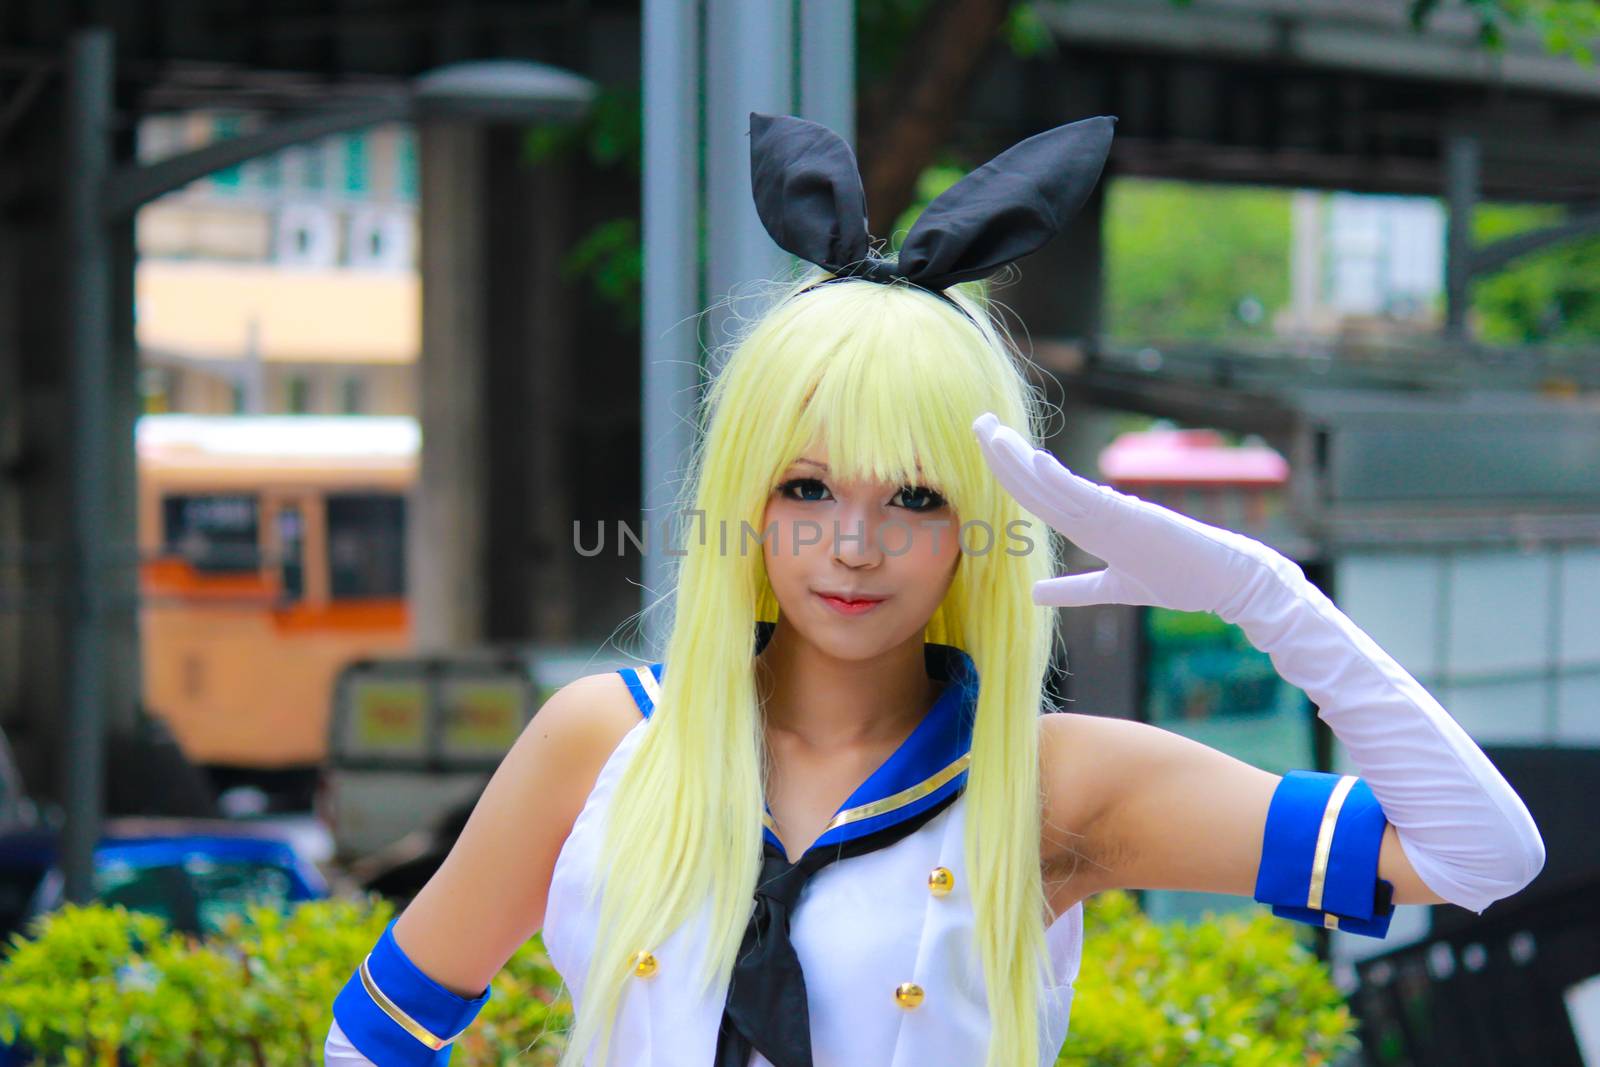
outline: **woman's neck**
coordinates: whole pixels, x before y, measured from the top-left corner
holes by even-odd
[[[805,640],[780,618],[756,662],[756,685],[767,728],[814,751],[824,751],[871,747],[906,737],[936,700],[943,686],[928,676],[922,635],[866,660],[839,659]]]

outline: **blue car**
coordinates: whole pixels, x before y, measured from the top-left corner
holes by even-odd
[[[315,865],[298,853],[289,842],[224,820],[126,818],[109,820],[95,854],[94,895],[98,901],[160,916],[174,929],[199,934],[215,932],[228,915],[242,915],[248,906],[265,904],[287,908],[300,901],[327,897],[329,885]],[[57,830],[34,826],[0,833],[0,940],[25,926],[30,917],[58,908],[63,900],[63,878],[57,862]]]
[[[123,818],[108,821],[95,854],[94,891],[96,901],[159,916],[175,929],[197,934],[215,933],[228,915],[243,915],[247,906],[268,905],[286,909],[296,903],[328,896],[328,885],[319,870],[287,841],[224,820]],[[30,918],[61,906],[65,881],[57,862],[57,829],[31,826],[0,831],[0,942],[25,926]],[[19,1067],[32,1061],[24,1050],[0,1044],[0,1067]]]

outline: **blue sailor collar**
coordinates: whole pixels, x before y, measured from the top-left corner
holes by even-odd
[[[929,642],[924,644],[925,664],[929,677],[947,684],[942,693],[907,739],[848,797],[807,852],[838,845],[897,824],[933,807],[966,787],[978,691],[978,673],[969,655],[955,646]],[[769,806],[763,816],[763,838],[783,850]],[[774,622],[762,621],[757,624],[756,653],[761,651],[775,629]]]
[[[910,819],[965,789],[980,678],[970,655],[955,646],[929,642],[924,644],[925,664],[929,677],[945,683],[945,689],[906,740],[845,801],[807,852],[848,842]],[[643,668],[621,671],[646,719],[653,710],[665,666],[660,661]],[[755,651],[758,655],[775,630],[775,622],[757,621]],[[763,839],[783,850],[768,806],[763,814]]]

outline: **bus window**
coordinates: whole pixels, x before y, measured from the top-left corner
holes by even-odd
[[[405,563],[404,552],[405,499],[398,494],[329,494],[326,499],[326,512],[330,594],[333,599],[378,598],[396,598],[404,596]]]
[[[304,568],[303,559],[305,532],[304,519],[299,505],[290,503],[281,506],[277,514],[277,526],[280,555],[281,592],[284,600],[299,601],[304,595]]]
[[[258,543],[258,500],[255,494],[172,494],[163,498],[163,540],[166,553],[184,558],[198,571],[215,574],[256,572],[261,564]]]

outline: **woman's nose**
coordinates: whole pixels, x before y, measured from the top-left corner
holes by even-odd
[[[862,566],[878,562],[882,554],[882,547],[877,543],[876,524],[869,519],[864,508],[846,508],[839,516],[836,527],[831,533],[834,539],[833,548],[834,559],[852,566]]]

